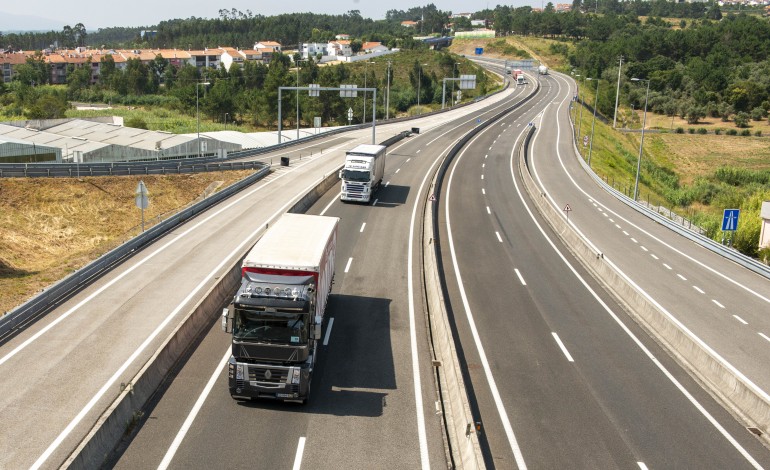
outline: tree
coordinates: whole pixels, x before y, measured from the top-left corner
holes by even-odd
[[[116,70],[115,62],[113,57],[110,53],[102,56],[100,60],[100,75],[99,80],[102,85],[106,87],[110,85],[111,80]]]
[[[25,114],[28,119],[48,119],[63,118],[69,105],[64,96],[58,93],[44,93],[37,99]]]
[[[67,72],[67,78],[68,94],[71,99],[75,99],[79,98],[81,92],[89,87],[91,80],[91,73],[89,64],[85,64],[85,65],[77,67],[70,65]]]

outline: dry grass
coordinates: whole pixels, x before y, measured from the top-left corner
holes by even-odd
[[[103,177],[76,179],[39,178],[35,179],[0,179],[0,298],[0,312],[9,311],[42,289],[67,275],[140,232],[141,212],[135,205],[134,192],[139,180],[144,180],[150,195],[150,206],[145,211],[145,228],[187,205],[203,194],[206,189],[216,187],[223,188],[251,174],[251,170],[186,175]]]

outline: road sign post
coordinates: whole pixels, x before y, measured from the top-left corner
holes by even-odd
[[[135,202],[137,207],[141,209],[141,222],[142,232],[144,232],[144,211],[149,205],[149,194],[146,187],[141,179],[135,191]]]

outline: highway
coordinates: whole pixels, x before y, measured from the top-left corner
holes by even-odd
[[[477,135],[452,163],[442,189],[440,218],[442,259],[451,309],[460,341],[460,350],[483,427],[485,458],[489,468],[770,468],[770,452],[654,341],[584,269],[536,210],[515,171],[518,155],[512,150],[523,137],[523,123],[534,122],[538,129],[531,146],[530,167],[543,195],[560,210],[570,204],[569,218],[609,262],[616,261],[639,284],[672,310],[712,333],[714,345],[737,354],[747,337],[732,331],[742,322],[713,322],[709,307],[719,308],[702,290],[716,294],[721,289],[703,279],[712,272],[685,258],[665,261],[658,245],[671,244],[713,264],[718,272],[731,271],[731,279],[743,279],[750,288],[767,292],[767,281],[746,273],[652,223],[595,186],[575,160],[567,112],[574,88],[562,75],[541,76],[542,99],[530,109],[523,108]],[[739,288],[735,283],[732,294],[756,308],[753,316],[741,311],[753,322],[767,307],[760,296]],[[746,369],[759,383],[767,377],[766,361],[746,361]],[[751,338],[746,353],[762,346]],[[640,235],[645,231],[656,234],[657,243]],[[701,289],[678,283],[685,277]]]
[[[86,436],[91,427],[184,316],[216,282],[227,265],[240,258],[263,232],[265,225],[287,210],[296,199],[341,165],[345,150],[359,143],[371,143],[371,130],[363,129],[286,149],[260,158],[292,157],[291,167],[281,167],[255,185],[184,224],[133,257],[35,323],[0,345],[0,416],[7,439],[0,440],[0,468],[57,468]],[[411,466],[446,460],[435,404],[436,394],[427,347],[423,309],[413,289],[418,289],[408,254],[411,212],[426,173],[441,152],[424,152],[419,145],[445,145],[430,139],[455,140],[476,122],[476,110],[491,106],[493,113],[510,104],[511,95],[522,95],[522,89],[505,92],[481,103],[415,121],[377,126],[378,141],[417,125],[424,133],[407,141],[392,157],[388,167],[393,179],[382,194],[389,196],[373,207],[347,207],[333,209],[345,213],[332,306],[339,318],[331,328],[329,351],[321,363],[311,408],[290,408],[291,413],[278,404],[261,404],[252,410],[231,400],[224,387],[212,387],[220,397],[226,395],[230,416],[217,416],[224,427],[205,436],[204,441],[231,436],[242,412],[259,414],[272,431],[272,441],[260,443],[278,463],[290,454],[286,467],[291,465],[305,427],[321,425],[308,440],[307,451],[310,456],[324,449],[317,445],[347,428],[363,447],[378,453],[381,461],[409,461]],[[188,359],[194,377],[210,378],[225,353],[226,335],[218,331],[204,338]],[[182,385],[184,400],[178,400],[173,414],[188,417],[202,388]],[[263,433],[245,418],[238,429],[247,443]],[[145,457],[162,454],[152,465],[159,465],[172,443],[157,440]],[[195,454],[174,453],[170,462],[195,462]],[[384,245],[383,251],[367,249],[366,236]],[[368,231],[356,232],[372,213],[381,214],[369,221]],[[239,454],[227,451],[227,440],[220,440],[220,451],[237,458]],[[381,446],[383,429],[394,442]],[[313,421],[313,409],[330,420]],[[324,148],[324,152],[307,156],[310,149]],[[178,448],[184,450],[192,437],[187,436]],[[324,458],[339,459],[339,452],[330,452]],[[459,121],[453,128],[445,127],[451,118]],[[359,317],[367,318],[365,324],[351,321]],[[396,228],[402,235],[400,240],[392,235]],[[375,312],[365,317],[357,309]],[[153,416],[146,416],[146,423],[155,423]],[[353,259],[346,274],[347,257]],[[185,367],[177,377],[187,377]],[[367,274],[369,283],[357,278]],[[382,276],[385,267],[392,276]],[[172,428],[182,423],[165,423]]]
[[[372,205],[345,204],[339,201],[338,190],[331,190],[307,212],[341,217],[334,288],[327,313],[331,326],[325,326],[328,340],[320,358],[311,401],[306,407],[262,402],[235,402],[229,395],[222,360],[229,356],[228,338],[215,323],[163,395],[115,463],[116,468],[156,467],[181,468],[196,465],[245,468],[258,459],[261,467],[280,468],[444,468],[449,466],[444,446],[426,326],[419,257],[421,205],[428,187],[428,177],[446,152],[477,121],[476,113],[461,114],[389,148],[383,186]],[[172,440],[183,428],[196,399],[201,405],[176,449]],[[209,380],[215,380],[210,392],[201,394]],[[530,89],[521,88],[514,91],[518,97]],[[233,437],[237,452],[227,443]]]

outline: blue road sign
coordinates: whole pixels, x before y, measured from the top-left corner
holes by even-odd
[[[739,217],[740,211],[739,209],[725,209],[724,212],[722,224],[722,231],[736,231]]]

